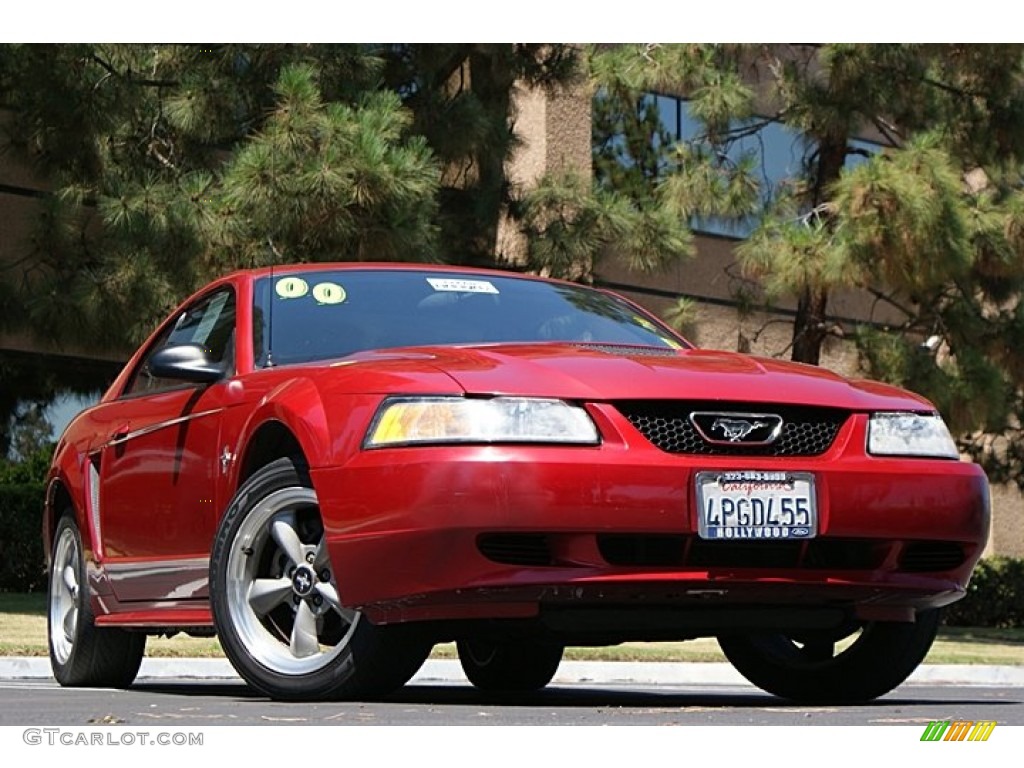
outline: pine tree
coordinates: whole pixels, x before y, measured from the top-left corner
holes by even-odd
[[[12,112],[6,128],[12,148],[33,162],[55,186],[34,238],[32,298],[8,314],[40,335],[85,345],[131,347],[185,294],[224,269],[281,261],[340,260],[437,260],[465,264],[493,264],[498,226],[517,194],[506,178],[507,161],[515,148],[513,91],[521,86],[553,87],[577,72],[575,45],[156,45],[7,46],[0,49],[0,97]]]
[[[0,326],[60,344],[127,354],[180,299],[215,275],[234,268],[295,261],[338,260],[439,260],[461,264],[494,264],[498,226],[519,194],[506,179],[507,160],[516,149],[514,91],[521,87],[554,87],[577,73],[577,47],[566,45],[82,45],[0,46],[0,103],[4,108],[2,149],[32,163],[51,184],[52,193],[42,204],[30,249],[0,274]],[[8,418],[18,402],[53,392],[10,364],[0,408],[0,449],[8,445]]]
[[[528,267],[544,274],[588,282],[601,258],[619,258],[635,271],[654,272],[694,254],[688,214],[674,199],[662,193],[668,172],[677,166],[669,134],[661,124],[654,103],[640,92],[627,66],[622,66],[621,47],[594,46],[587,51],[587,68],[595,94],[592,119],[593,181],[589,182],[574,173],[548,174],[534,189],[527,192],[513,210],[529,240]]]
[[[635,200],[653,200],[658,183],[662,181],[668,170],[674,138],[662,123],[655,100],[646,95],[640,95],[620,82],[611,80],[597,91],[594,98],[592,122],[592,140],[595,179],[601,188],[622,193]]]
[[[856,288],[871,292],[904,320],[890,328],[870,327],[838,329],[856,339],[871,375],[916,389],[936,402],[967,448],[984,461],[994,479],[1013,479],[1024,488],[1024,440],[1021,436],[1024,357],[1024,134],[1019,129],[1024,111],[1024,47],[1009,45],[843,45],[773,46],[623,46],[609,65],[638,90],[666,89],[684,95],[711,151],[683,163],[661,186],[693,210],[695,179],[718,179],[718,190],[758,183],[748,170],[717,163],[735,138],[777,123],[804,137],[803,171],[758,194],[765,202],[752,235],[736,249],[749,274],[761,280],[770,296],[792,295],[798,300],[790,356],[801,362],[818,363],[823,342],[835,328],[827,318],[829,298],[837,289]],[[867,134],[880,138],[880,150],[869,154],[854,139]],[[723,210],[711,186],[704,193],[711,209]]]
[[[410,133],[412,117],[395,93],[379,88],[384,60],[358,46],[199,46],[79,45],[75,46],[13,46],[3,50],[0,82],[12,112],[11,141],[53,181],[55,190],[40,221],[30,261],[37,272],[21,312],[33,332],[66,342],[123,348],[141,339],[184,294],[223,270],[284,260],[434,258],[436,245],[435,202],[440,171],[424,139]]]
[[[524,88],[553,89],[576,80],[580,73],[578,46],[560,44],[402,44],[385,48],[384,84],[401,95],[404,105],[413,112],[412,132],[425,138],[443,171],[438,198],[439,256],[445,263],[488,266],[495,264],[499,224],[505,216],[513,214],[522,191],[514,188],[507,175],[509,161],[519,146],[515,133],[515,93]]]

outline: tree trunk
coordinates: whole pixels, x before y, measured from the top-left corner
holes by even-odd
[[[826,325],[825,314],[829,292],[824,289],[813,289],[808,287],[804,289],[799,298],[793,332],[791,360],[819,366],[821,349],[826,337]]]
[[[459,263],[475,266],[494,266],[499,223],[508,194],[505,163],[513,143],[513,134],[510,122],[512,92],[515,81],[511,45],[479,46],[469,55],[469,71],[470,87],[491,123],[490,141],[473,152],[473,163],[476,174],[475,182],[462,191],[463,198],[458,225],[464,232],[473,233],[463,240],[464,253],[454,254]]]
[[[793,361],[816,365],[820,363],[821,349],[827,336],[826,312],[829,295],[828,289],[821,286],[807,285],[800,294],[793,329],[791,357]],[[809,202],[811,210],[820,210],[820,206],[829,199],[832,185],[838,180],[845,162],[848,138],[844,135],[820,139],[819,143],[817,171]],[[818,214],[825,222],[825,226],[831,228],[832,224],[828,212]]]

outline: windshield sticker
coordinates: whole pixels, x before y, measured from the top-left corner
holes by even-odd
[[[319,304],[326,305],[331,305],[343,303],[347,297],[345,289],[338,284],[331,282],[322,282],[314,286],[312,290],[313,297]]]
[[[462,279],[436,278],[425,278],[435,291],[498,294],[498,289],[490,282],[486,280]]]
[[[292,276],[279,279],[275,285],[275,291],[280,298],[287,299],[301,298],[308,293],[309,289],[308,283],[301,278]]]

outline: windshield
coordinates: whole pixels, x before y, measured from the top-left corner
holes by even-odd
[[[270,316],[273,321],[272,360],[275,365],[339,358],[363,350],[426,345],[552,342],[633,345],[677,350],[683,346],[669,331],[649,320],[629,304],[610,295],[581,287],[506,276],[403,270],[323,270],[300,272],[292,271],[256,280],[254,299],[254,350],[257,367],[266,366]]]

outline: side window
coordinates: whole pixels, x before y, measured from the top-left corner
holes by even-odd
[[[233,374],[234,368],[235,297],[233,289],[224,289],[203,298],[185,309],[173,324],[155,341],[139,364],[124,392],[125,396],[158,392],[184,386],[182,381],[152,376],[149,371],[149,360],[158,350],[184,344],[200,344],[207,348],[214,360],[221,363],[225,371]]]

